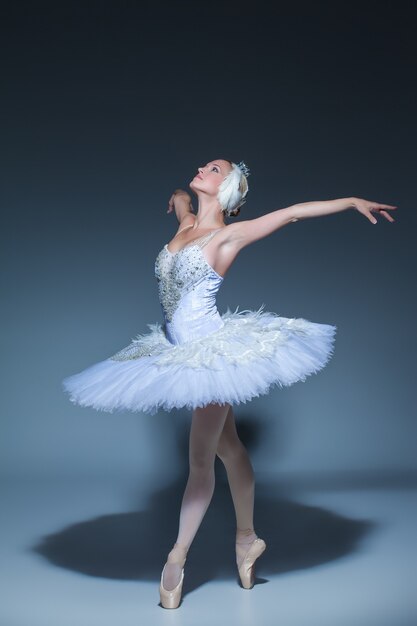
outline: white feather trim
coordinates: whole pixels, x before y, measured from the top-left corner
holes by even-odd
[[[311,322],[302,318],[286,318],[270,312],[263,312],[263,304],[258,311],[228,311],[222,315],[225,325],[210,335],[189,343],[174,345],[168,341],[160,324],[149,325],[150,332],[138,337],[119,354],[124,352],[124,359],[109,358],[63,380],[62,385],[73,403],[109,412],[124,410],[154,414],[160,409],[166,410],[204,406],[212,402],[238,404],[267,393],[272,386],[289,386],[322,369],[332,356],[336,326]]]
[[[238,166],[233,162],[231,171],[223,181],[219,187],[218,195],[217,197],[224,210],[228,211],[232,210],[238,206],[243,197],[243,196],[240,190],[240,183],[242,175],[242,172]]]

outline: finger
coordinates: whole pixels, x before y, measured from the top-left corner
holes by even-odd
[[[393,222],[395,221],[390,214],[385,211],[381,210],[380,213],[380,214],[384,216],[388,221]]]
[[[397,207],[397,206],[379,203],[374,203],[373,206],[369,207],[370,209],[370,210],[389,209],[396,209]]]

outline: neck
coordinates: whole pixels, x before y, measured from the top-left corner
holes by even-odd
[[[198,195],[198,208],[195,221],[192,230],[201,229],[211,229],[220,228],[225,226],[223,214],[220,210],[220,206],[216,198]]]

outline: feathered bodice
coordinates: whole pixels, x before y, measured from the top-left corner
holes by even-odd
[[[216,230],[189,243],[175,253],[169,252],[167,243],[159,253],[155,262],[155,276],[157,280],[159,300],[161,305],[165,323],[166,336],[171,343],[180,344],[200,338],[210,334],[225,325],[216,307],[216,295],[224,278],[213,269],[206,260],[203,253],[203,248],[219,229]]]

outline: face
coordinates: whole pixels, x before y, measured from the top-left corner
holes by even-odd
[[[202,191],[210,195],[216,196],[220,185],[233,168],[227,160],[217,159],[208,163],[203,167],[199,167],[197,173],[189,185],[192,190],[196,192],[198,191]]]

